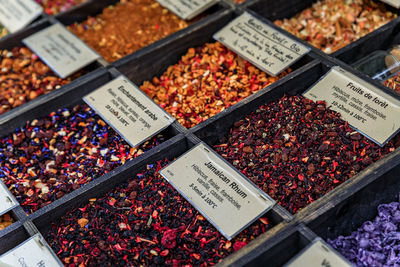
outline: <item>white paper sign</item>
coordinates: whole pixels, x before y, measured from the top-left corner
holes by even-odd
[[[271,75],[275,76],[294,63],[310,51],[310,49],[295,41],[249,14],[245,12],[231,22],[221,30],[214,35],[214,38],[262,70]]]
[[[330,108],[335,111],[341,113],[341,117],[361,133],[380,145],[384,145],[391,137],[397,133],[400,128],[400,101],[385,93],[380,89],[373,85],[366,82],[337,66],[335,66],[319,81],[302,95],[314,101],[324,100]]]
[[[310,267],[353,267],[344,257],[340,255],[320,238],[317,238],[307,247],[288,263],[283,267],[301,267],[305,266]]]
[[[0,0],[0,23],[8,30],[12,33],[22,29],[33,21],[40,16],[43,10],[41,6],[33,0]]]
[[[62,78],[65,78],[77,71],[93,62],[100,57],[99,55],[63,26],[59,22],[42,30],[24,39],[23,43],[36,53],[48,66]]]
[[[149,138],[160,132],[171,124],[175,120],[149,98],[135,85],[123,76],[119,77],[101,87],[83,98],[84,101],[91,107],[133,147],[138,146]]]
[[[396,8],[400,8],[400,0],[380,0],[383,2],[392,6]]]
[[[11,250],[0,256],[0,266],[27,267],[50,267],[63,266],[63,265],[48,245],[44,239],[40,234],[36,234],[36,235],[27,240],[15,248]]]
[[[227,163],[214,152],[201,143],[193,148],[175,161],[160,171],[160,174],[167,180],[204,216],[229,240],[239,233],[274,206],[275,202],[267,195]]]
[[[193,18],[207,9],[217,3],[217,0],[156,0],[159,4],[166,8],[181,18],[185,20],[189,20]]]
[[[1,180],[0,183],[0,215],[2,215],[6,213],[16,206],[18,205],[18,203],[14,197]]]

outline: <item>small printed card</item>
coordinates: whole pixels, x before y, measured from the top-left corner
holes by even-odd
[[[310,51],[310,49],[286,36],[248,13],[244,13],[232,21],[221,30],[214,35],[214,38],[259,68],[272,76],[276,76]]]
[[[314,101],[324,100],[331,109],[341,114],[343,119],[365,136],[382,146],[396,134],[400,128],[400,101],[384,92],[375,86],[364,81],[352,74],[337,66],[335,66],[320,80],[302,95]]]
[[[11,266],[13,267],[17,266],[26,267],[55,267],[59,266],[62,267],[63,265],[40,234],[36,234],[36,235],[30,238],[15,248],[11,250],[0,256],[0,266],[5,267]]]
[[[283,267],[299,267],[303,266],[312,267],[353,267],[344,257],[339,254],[321,239],[318,238],[296,256]]]
[[[210,7],[217,3],[217,1],[215,0],[156,0],[159,4],[166,8],[176,15],[185,20],[189,20],[195,17]]]
[[[43,10],[41,6],[33,0],[0,0],[0,22],[9,32],[13,33],[22,29],[32,22],[42,14]]]
[[[127,78],[120,76],[84,97],[83,100],[91,107],[133,147],[138,146],[149,138],[160,132],[171,124],[174,120],[172,117],[145,95],[137,86],[130,82]]]
[[[18,205],[18,203],[14,197],[2,181],[0,181],[0,215],[2,215],[12,209]]]
[[[23,43],[33,51],[55,72],[62,78],[65,78],[93,62],[100,57],[100,56],[84,43],[81,40],[59,23],[56,23],[24,39]]]
[[[398,9],[400,8],[400,0],[381,0],[381,1],[394,7]]]
[[[175,161],[160,171],[160,174],[167,180],[201,213],[229,240],[239,233],[274,206],[275,202],[267,195],[213,151],[207,148],[204,144],[200,143]]]

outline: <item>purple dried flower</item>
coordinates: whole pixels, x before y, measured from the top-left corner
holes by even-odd
[[[400,267],[400,202],[394,202],[392,203],[379,205],[378,209],[378,216],[372,221],[363,222],[362,226],[348,236],[340,236],[333,240],[328,240],[328,243],[352,263],[357,266],[383,266],[381,267],[395,266]]]

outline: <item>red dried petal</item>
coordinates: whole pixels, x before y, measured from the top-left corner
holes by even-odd
[[[236,241],[233,246],[234,251],[236,251],[240,249],[246,245],[247,243],[240,241]]]
[[[175,247],[176,245],[176,231],[171,229],[168,229],[164,234],[161,240],[162,245],[167,248],[171,249]]]

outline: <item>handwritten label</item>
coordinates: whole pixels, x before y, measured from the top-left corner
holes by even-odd
[[[136,86],[123,76],[119,77],[101,87],[83,98],[84,101],[89,105],[112,127],[133,147],[135,147],[161,131],[170,125],[175,120],[150,99]]]
[[[62,78],[65,78],[77,71],[93,62],[100,57],[100,56],[85,44],[77,37],[59,23],[57,23],[24,39],[23,43],[36,53],[40,58]]]
[[[392,6],[396,8],[400,8],[400,0],[380,0],[383,2]]]
[[[337,66],[335,66],[319,81],[302,95],[314,101],[324,100],[330,108],[342,115],[342,119],[347,121],[350,125],[375,142],[382,146],[400,129],[400,101],[382,91],[378,88],[366,82]]]
[[[2,215],[7,212],[13,208],[18,205],[18,203],[14,197],[2,181],[0,181],[0,215]]]
[[[30,238],[15,248],[4,254],[0,256],[0,266],[27,267],[46,267],[63,266],[63,265],[53,252],[44,239],[40,234],[36,234],[36,235]]]
[[[272,199],[227,163],[214,152],[201,143],[160,171],[160,174],[166,179],[229,240],[239,233],[271,208],[276,203]]]
[[[7,29],[12,33],[22,29],[33,21],[40,16],[43,10],[39,4],[32,0],[0,0],[0,23]]]
[[[317,238],[307,247],[288,263],[283,267],[298,267],[302,266],[315,267],[353,267],[344,257],[340,255],[332,248],[321,239]]]
[[[217,3],[217,1],[215,0],[156,0],[159,4],[166,8],[181,18],[185,20],[189,20],[193,18],[207,9]]]
[[[259,68],[269,74],[275,76],[294,63],[311,50],[310,49],[284,35],[268,25],[264,23],[247,13],[244,13],[238,17],[221,30],[214,35],[214,39],[219,41],[241,56],[246,59]]]

